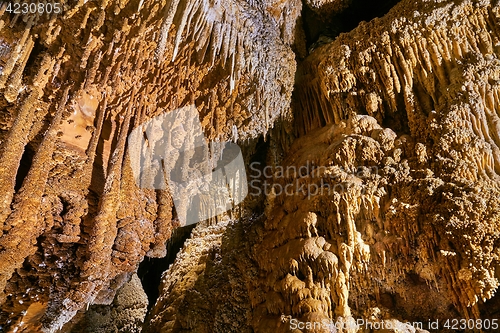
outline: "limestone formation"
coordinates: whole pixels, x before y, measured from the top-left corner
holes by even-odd
[[[83,332],[96,333],[100,332],[104,333],[111,332],[132,332],[137,333],[142,331],[142,326],[147,310],[148,301],[142,287],[141,282],[136,274],[133,274],[129,282],[125,283],[117,292],[112,304],[110,306],[102,305],[95,305],[89,308],[83,317],[71,328],[71,332]]]
[[[484,309],[491,303],[499,284],[499,161],[498,60],[499,8],[497,3],[461,1],[457,2],[403,1],[382,18],[361,24],[356,29],[317,49],[299,67],[294,98],[295,130],[299,137],[276,164],[276,156],[268,158],[272,177],[261,176],[273,186],[267,193],[264,215],[237,222],[225,231],[221,246],[202,237],[203,246],[212,246],[218,257],[198,256],[207,268],[224,262],[217,276],[224,276],[223,281],[238,281],[241,285],[237,298],[233,282],[223,297],[219,293],[215,299],[235,304],[246,316],[237,318],[231,329],[216,326],[205,318],[227,318],[225,307],[212,306],[206,316],[182,310],[212,299],[211,286],[219,286],[220,280],[208,282],[207,270],[197,274],[194,267],[185,273],[202,282],[172,290],[170,277],[180,273],[178,266],[187,267],[191,261],[182,252],[162,283],[162,295],[151,313],[150,332],[158,331],[167,317],[173,331],[208,328],[218,332],[246,331],[265,332],[289,332],[294,322],[351,321],[355,318],[396,324],[395,317],[402,322],[452,318],[484,318]],[[402,324],[399,331],[417,331],[415,327]],[[325,332],[329,330],[311,329],[303,332]],[[197,235],[208,230],[200,225]]]
[[[215,141],[255,138],[273,127],[276,120],[291,121],[290,103],[295,64],[292,48],[295,44],[295,23],[301,7],[299,1],[261,3],[209,1],[103,1],[61,1],[62,13],[10,14],[8,4],[2,1],[0,15],[0,102],[1,116],[0,189],[0,287],[1,321],[12,326],[35,301],[44,312],[41,322],[45,332],[54,332],[87,305],[112,302],[115,292],[137,268],[144,256],[156,257],[165,255],[165,244],[177,222],[172,214],[172,199],[167,191],[138,188],[132,175],[126,140],[131,129],[155,116],[186,105],[196,105],[208,139]]]
[[[327,17],[331,17],[335,14],[347,8],[351,4],[352,0],[309,0],[305,2],[314,12],[320,16]]]
[[[106,0],[98,1],[62,1],[62,14],[9,14],[6,2],[0,8],[0,331],[25,332],[332,332],[331,327],[297,328],[297,323],[343,324],[339,332],[371,332],[367,328],[353,326],[355,320],[390,325],[380,332],[423,332],[430,327],[416,327],[410,323],[456,318],[492,319],[500,316],[497,292],[500,281],[500,4],[496,1],[402,0],[383,16],[360,24],[353,30],[315,43],[302,14],[310,11],[329,22],[362,5],[363,1],[312,0],[302,1],[254,0]],[[146,314],[147,301],[136,272],[143,259],[166,256],[166,245],[179,222],[170,191],[140,188],[134,178],[127,138],[134,128],[165,112],[191,105],[196,106],[207,140],[216,142],[233,141],[241,146],[248,167],[249,195],[236,210],[198,224],[159,283],[160,295]],[[161,135],[147,137],[152,147],[161,142]],[[182,170],[192,167],[193,159],[182,160]],[[396,2],[382,0],[380,6]]]

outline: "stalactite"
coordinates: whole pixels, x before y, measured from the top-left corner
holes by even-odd
[[[42,224],[41,218],[37,213],[42,203],[42,196],[49,170],[46,165],[55,149],[55,140],[60,124],[63,112],[67,99],[69,88],[66,88],[64,92],[55,115],[52,121],[49,129],[33,159],[33,163],[20,189],[16,194],[12,207],[12,213],[5,219],[4,230],[6,225],[10,230],[0,238],[0,258],[3,263],[0,279],[0,290],[4,290],[6,282],[11,276],[15,269],[21,266],[24,259],[27,255],[34,252],[33,242],[44,230],[38,227]],[[4,301],[5,294],[0,293],[0,301]],[[28,229],[19,227],[29,225]],[[25,241],[24,237],[28,237],[29,241]]]
[[[43,94],[42,90],[46,83],[48,77],[45,73],[53,63],[50,57],[46,56],[36,77],[33,84],[34,88],[33,90],[24,101],[17,117],[10,131],[4,146],[0,160],[0,172],[1,176],[0,185],[2,189],[2,197],[0,201],[1,207],[0,212],[0,221],[4,221],[10,213],[10,204],[12,200],[14,192],[15,180],[20,161],[26,145],[29,133],[35,114],[34,110],[37,99]]]
[[[209,107],[198,112],[211,112],[207,117],[214,124],[209,139],[245,141],[271,129],[278,118],[291,112],[289,107],[296,61],[287,41],[280,38],[281,19],[272,18],[262,9],[238,2],[230,4],[206,1],[172,2],[162,8],[165,3],[139,2],[136,13],[130,15],[125,2],[104,0],[97,3],[78,1],[56,16],[0,16],[5,22],[1,32],[16,37],[16,46],[5,40],[10,48],[0,78],[0,98],[5,97],[6,113],[12,114],[12,124],[5,124],[0,163],[1,215],[2,224],[10,216],[20,216],[17,220],[9,219],[9,224],[16,224],[29,214],[37,214],[37,220],[29,230],[34,238],[16,239],[22,247],[9,269],[11,275],[4,289],[15,295],[2,303],[1,319],[23,316],[12,304],[28,287],[35,291],[44,310],[43,329],[48,332],[60,327],[72,317],[77,310],[94,301],[101,301],[116,288],[112,280],[129,272],[145,256],[160,257],[165,255],[165,243],[176,224],[172,217],[173,198],[166,190],[153,191],[134,187],[123,141],[126,136],[125,123],[136,127],[171,107],[182,107],[187,101]],[[32,166],[21,158],[29,159],[32,148],[37,155],[43,141],[50,140],[56,146],[45,182],[36,189],[34,197],[22,200],[14,191],[25,166],[34,171],[35,159]],[[56,136],[48,136],[47,120],[61,90],[67,84],[71,85]],[[9,242],[24,229],[22,223],[10,229],[6,224],[1,242]],[[18,202],[43,202],[31,211],[18,212]],[[255,109],[252,100],[256,93],[268,100]],[[21,263],[33,263],[33,269],[15,268]],[[243,63],[247,53],[252,55],[252,67]],[[130,236],[134,249],[128,249],[126,239]],[[116,207],[117,199],[130,203]],[[112,20],[107,22],[109,12],[116,13]],[[155,51],[158,58],[149,61]],[[59,274],[63,269],[71,273]],[[199,55],[202,61],[193,61]],[[82,258],[90,259],[85,265]],[[226,126],[230,118],[234,123]]]
[[[23,35],[14,49],[9,59],[0,74],[0,89],[6,88],[4,87],[15,66],[21,55],[26,42],[27,42],[32,24],[33,24],[33,19],[30,19],[24,30]]]
[[[21,90],[22,78],[25,67],[29,57],[34,45],[34,41],[30,38],[26,41],[26,45],[23,49],[23,52],[17,65],[17,70],[16,68],[11,77],[10,83],[4,92],[4,96],[7,101],[11,103],[15,101],[17,97]]]
[[[169,3],[168,7],[166,7],[164,15],[164,20],[161,27],[160,33],[160,37],[157,48],[155,52],[159,63],[163,61],[167,41],[170,28],[173,22],[174,16],[177,10],[180,0],[174,0]],[[173,47],[176,48],[177,45]]]

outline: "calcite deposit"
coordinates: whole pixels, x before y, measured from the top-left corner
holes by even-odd
[[[495,1],[456,0],[380,1],[380,7],[393,6],[385,15],[360,23],[351,31],[313,40],[311,20],[303,20],[306,10],[334,26],[346,12],[363,7],[363,0],[252,1],[172,0],[106,0],[98,1],[62,1],[62,14],[14,14],[4,2],[0,11],[0,332],[331,332],[329,327],[306,327],[305,323],[346,323],[361,320],[393,326],[385,332],[423,332],[430,320],[459,318],[486,320],[500,317],[497,289],[500,283],[500,4]],[[241,147],[248,167],[249,195],[235,210],[198,224],[159,282],[135,274],[144,258],[165,257],[168,241],[179,223],[170,190],[141,189],[134,179],[127,138],[134,128],[163,113],[194,104],[208,141],[234,141]],[[141,285],[159,283],[159,297],[149,305]],[[344,325],[342,332],[370,332],[369,328]],[[181,167],[193,167],[188,160]]]
[[[62,1],[62,14],[14,14],[3,1],[0,12],[0,106],[1,110],[0,195],[0,298],[2,327],[10,328],[35,301],[43,314],[35,329],[53,333],[89,304],[108,304],[113,301],[114,293],[136,269],[145,256],[156,257],[165,255],[165,244],[177,222],[172,214],[172,200],[168,191],[139,189],[133,179],[126,143],[128,133],[147,119],[182,106],[195,104],[209,140],[244,140],[255,138],[270,129],[277,118],[291,122],[290,103],[294,72],[295,23],[301,7],[298,1],[282,3],[261,3],[206,1],[104,1]]]
[[[162,280],[162,293],[152,312],[149,331],[289,332],[296,322],[348,322],[354,318],[380,322],[395,318],[401,322],[428,323],[428,319],[485,318],[485,308],[494,307],[492,301],[499,284],[499,162],[498,60],[499,6],[489,2],[403,1],[382,18],[362,23],[350,33],[342,34],[333,42],[319,47],[299,65],[293,101],[297,139],[290,147],[282,147],[284,154],[271,153],[267,160],[272,170],[262,215],[230,223],[224,236],[213,242],[207,227],[198,226],[192,240],[213,248],[204,255],[187,256],[188,244]],[[195,283],[178,281],[178,274],[199,276]],[[276,132],[270,147],[280,146],[282,132]],[[329,332],[323,327],[306,332]],[[221,305],[205,308],[200,304],[211,303]],[[200,264],[206,268],[198,274]]]

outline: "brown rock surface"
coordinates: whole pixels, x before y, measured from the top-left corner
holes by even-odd
[[[133,274],[129,282],[125,283],[121,288],[117,290],[113,303],[108,306],[104,305],[96,305],[89,308],[81,319],[71,328],[71,332],[107,333],[108,332],[124,332],[137,333],[142,331],[142,326],[147,311],[148,299],[142,288],[141,282],[136,274]]]
[[[399,331],[414,331],[404,322],[454,318],[491,318],[500,316],[495,294],[500,283],[500,122],[499,99],[500,5],[492,1],[402,1],[385,16],[360,25],[325,45],[318,44],[307,58],[296,66],[295,59],[306,56],[300,1],[107,0],[65,2],[61,15],[14,15],[0,7],[0,309],[1,331],[139,331],[147,303],[135,272],[144,257],[164,257],[165,243],[178,223],[169,191],[138,189],[130,164],[127,134],[148,119],[183,106],[195,104],[208,141],[236,140],[243,148],[246,162],[261,161],[257,169],[249,166],[249,178],[259,184],[237,211],[198,224],[170,268],[162,276],[159,297],[145,320],[143,332],[291,332],[293,323],[364,320],[401,326]],[[342,11],[351,1],[310,1],[304,2],[320,16]],[[328,332],[323,327],[302,332]]]
[[[167,191],[140,190],[135,183],[128,158],[126,139],[130,130],[150,118],[182,106],[195,104],[209,140],[252,139],[270,129],[278,118],[291,120],[290,101],[295,69],[294,55],[291,49],[295,39],[295,23],[301,7],[299,1],[258,3],[209,1],[103,1],[62,1],[62,14],[10,14],[6,3],[2,3],[0,13],[0,108],[1,112],[0,193],[0,301],[1,307],[0,321],[10,327],[34,301],[46,310],[42,319],[44,331],[52,332],[70,320],[77,311],[89,304],[111,302],[117,289],[123,284],[145,256],[156,257],[165,255],[165,243],[176,223],[172,218],[172,201]],[[288,11],[284,18],[280,11]]]
[[[162,283],[162,293],[151,314],[149,332],[160,331],[289,332],[294,320],[309,322],[358,318],[395,323],[394,318],[427,323],[428,319],[467,318],[485,318],[481,311],[495,294],[499,284],[499,232],[500,222],[498,74],[499,6],[488,1],[403,1],[383,18],[366,23],[313,52],[299,68],[294,105],[297,139],[281,160],[276,154],[267,160],[274,176],[266,179],[272,186],[268,186],[264,215],[228,224],[222,236],[212,241],[210,229],[200,225],[192,240],[207,250],[191,256],[190,245],[181,251],[176,262],[167,272]],[[271,135],[271,147],[283,141],[280,137]],[[179,276],[189,276],[189,283],[179,283]],[[307,330],[303,332],[324,332],[328,330]],[[413,332],[413,327],[405,326],[404,330]]]
[[[321,16],[331,16],[347,8],[351,4],[352,0],[305,0],[306,5],[312,9],[315,13]]]

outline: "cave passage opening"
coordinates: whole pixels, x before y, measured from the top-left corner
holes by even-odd
[[[169,267],[175,260],[178,254],[183,247],[185,242],[190,236],[192,231],[197,224],[193,224],[182,227],[176,227],[166,245],[167,250],[165,256],[161,258],[155,258],[145,257],[143,261],[140,263],[137,274],[142,284],[144,290],[148,298],[148,312],[154,305],[159,295],[159,291],[161,280],[163,273],[167,271]]]
[[[306,38],[306,45],[308,49],[322,35],[327,36],[333,39],[341,33],[350,31],[357,27],[361,21],[369,21],[376,17],[382,17],[394,6],[401,0],[384,0],[380,1],[360,0],[352,0],[347,8],[341,12],[327,18],[321,18],[308,7],[304,4],[302,13],[303,21],[303,27]],[[182,249],[186,240],[190,237],[192,231],[196,224],[176,228],[167,244],[167,255],[162,258],[153,258],[145,257],[141,263],[138,270],[138,275],[149,300],[148,309],[148,313],[156,302],[159,296],[159,290],[163,274],[168,270],[170,265],[173,264],[178,254]],[[256,147],[246,151],[247,159],[253,161],[258,161],[265,165],[269,147],[269,142],[265,141],[262,135],[258,140]],[[258,205],[254,208],[263,208]]]
[[[325,40],[334,39],[341,33],[349,32],[355,28],[363,21],[368,22],[375,18],[385,16],[400,0],[382,0],[378,1],[368,0],[352,0],[346,9],[327,17],[322,17],[309,8],[305,3],[303,6],[303,14],[304,30],[306,38],[306,46],[308,51],[315,42],[316,44],[322,36],[327,37]]]

